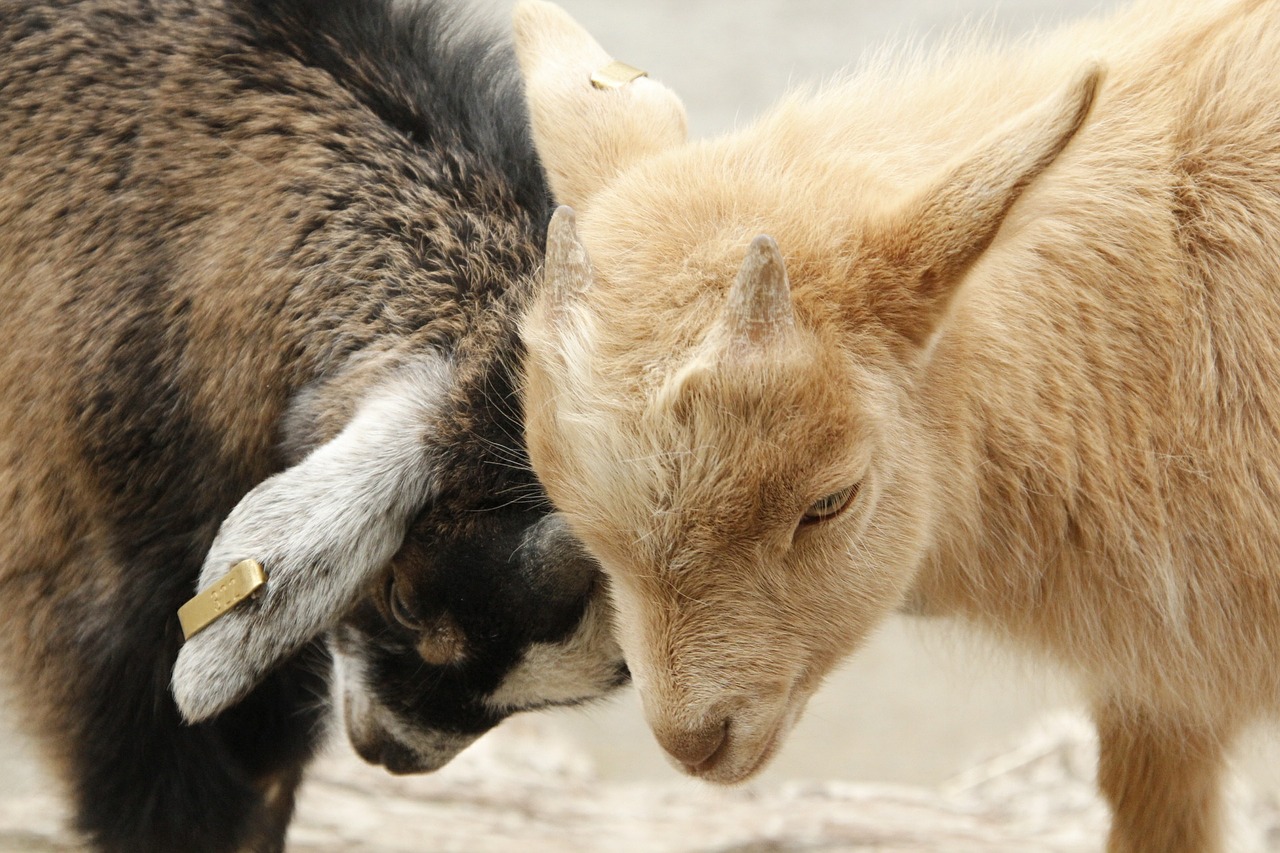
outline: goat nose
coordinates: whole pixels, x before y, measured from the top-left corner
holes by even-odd
[[[664,749],[675,759],[690,768],[697,769],[711,760],[726,740],[728,729],[728,719],[718,719],[693,728],[681,727],[665,727],[655,731],[655,735]]]

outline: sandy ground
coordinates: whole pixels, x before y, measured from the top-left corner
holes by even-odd
[[[1011,35],[1115,5],[1084,0],[1010,0],[998,5],[978,0],[658,0],[625,4],[610,0],[560,0],[616,57],[645,68],[683,95],[694,136],[714,135],[752,118],[794,83],[830,77],[876,44],[912,39],[927,43],[966,19]],[[817,695],[804,719],[773,765],[754,785],[768,787],[790,778],[822,778],[930,784],[943,783],[978,756],[1049,709],[1073,705],[1071,691],[1034,667],[1014,664],[949,628],[894,619]],[[586,745],[604,779],[670,780],[676,777],[643,727],[634,695],[629,692],[611,703],[556,715],[555,723],[566,736]],[[21,741],[7,733],[0,718],[0,798],[43,784]],[[1280,791],[1280,751],[1260,736],[1243,749],[1248,775]],[[477,0],[505,16],[510,0]]]

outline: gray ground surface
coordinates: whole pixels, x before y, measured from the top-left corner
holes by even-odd
[[[876,44],[908,38],[929,41],[964,20],[981,22],[999,32],[1014,34],[1116,4],[1083,0],[1007,0],[1001,4],[971,0],[657,0],[629,4],[603,0],[561,0],[614,56],[646,69],[679,92],[686,103],[694,136],[716,135],[756,115],[793,83],[828,78]],[[1015,665],[975,644],[958,631],[895,619],[815,698],[804,720],[772,766],[749,790],[771,797],[793,778],[831,778],[941,786],[1046,710],[1071,705],[1071,693],[1042,672]],[[681,783],[667,766],[642,723],[633,694],[591,709],[554,715],[551,728],[585,751],[605,781]],[[19,797],[41,789],[44,781],[18,738],[10,734],[0,710],[0,805],[20,806]],[[1259,737],[1243,750],[1247,774],[1265,790],[1280,790],[1276,748]],[[505,16],[510,0],[476,0]]]
[[[1093,853],[1105,833],[1106,811],[1092,791],[1095,750],[1088,722],[1071,715],[1057,715],[1018,737],[942,789],[822,780],[796,781],[761,788],[720,788],[696,784],[602,781],[578,743],[547,729],[546,719],[534,715],[510,721],[436,775],[394,778],[337,749],[313,767],[289,835],[290,853],[479,853],[597,851],[612,853],[890,853]],[[7,853],[50,853],[77,849],[76,840],[60,828],[58,801],[35,794],[0,801],[0,851]],[[1276,802],[1236,785],[1229,825],[1231,853],[1264,853],[1280,843],[1280,813]]]

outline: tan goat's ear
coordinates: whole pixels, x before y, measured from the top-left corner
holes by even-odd
[[[787,339],[795,325],[790,288],[783,257],[776,242],[768,235],[759,235],[751,243],[730,291],[719,322],[722,337],[734,349],[768,348]]]
[[[877,288],[872,308],[884,323],[918,345],[924,343],[934,331],[963,275],[991,244],[1010,209],[1025,190],[1056,159],[1085,122],[1102,81],[1103,70],[1092,65],[1060,94],[1037,106],[992,135],[939,180],[914,197],[866,237],[869,254],[889,267],[892,278],[903,283],[902,288]]]
[[[676,94],[646,76],[632,77],[637,71],[615,64],[601,46],[561,8],[543,0],[519,0],[514,11],[515,46],[525,81],[534,139],[557,201],[579,207],[614,177],[635,162],[683,142],[687,137],[685,111]]]

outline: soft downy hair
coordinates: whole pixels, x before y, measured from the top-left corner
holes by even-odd
[[[1280,353],[1273,342],[1280,208],[1275,199],[1280,82],[1266,58],[1276,51],[1277,12],[1260,2],[1145,4],[1013,47],[958,40],[930,61],[879,62],[835,85],[789,98],[750,127],[714,140],[685,143],[678,98],[648,78],[601,92],[588,81],[609,55],[554,5],[528,0],[516,9],[517,48],[527,82],[535,137],[562,210],[551,222],[546,282],[522,329],[529,352],[526,419],[531,458],[551,497],[611,579],[623,645],[655,736],[682,769],[713,781],[738,782],[764,766],[826,673],[893,609],[958,616],[1078,674],[1095,709],[1103,749],[1099,782],[1115,812],[1111,850],[1207,850],[1220,843],[1218,791],[1224,749],[1245,721],[1273,711],[1280,694],[1274,660],[1280,649],[1280,586],[1267,557],[1280,543],[1273,495],[1279,494]]]

